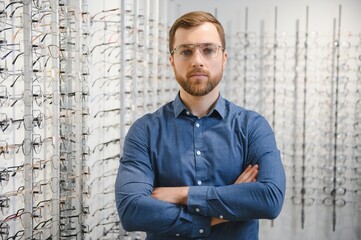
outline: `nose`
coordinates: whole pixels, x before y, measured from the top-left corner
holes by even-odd
[[[204,57],[202,55],[199,48],[197,48],[196,51],[195,50],[191,59],[192,63],[192,66],[195,67],[203,66]]]

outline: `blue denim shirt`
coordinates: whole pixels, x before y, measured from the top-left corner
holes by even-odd
[[[272,130],[265,118],[258,113],[241,108],[219,96],[214,108],[208,115],[201,118],[192,115],[183,104],[178,94],[176,98],[153,113],[144,116],[134,122],[126,136],[115,188],[117,208],[123,228],[128,231],[147,231],[147,239],[196,239],[249,240],[258,239],[259,226],[258,218],[274,219],[281,211],[285,194],[285,174]],[[190,186],[187,205],[177,205],[151,198],[153,187]],[[233,184],[237,178],[249,164],[259,164],[259,171],[256,182]],[[212,217],[223,218],[230,221],[211,227],[210,223]]]

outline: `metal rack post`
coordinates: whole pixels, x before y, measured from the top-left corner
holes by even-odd
[[[33,126],[32,117],[30,118],[24,118],[24,125],[31,126],[30,129],[25,129],[24,138],[31,141],[23,141],[23,148],[27,154],[25,154],[24,159],[24,191],[25,189],[24,198],[24,219],[23,217],[24,225],[24,235],[26,239],[31,239],[33,234],[33,195],[32,191],[33,183],[33,173],[32,169],[33,159],[33,148],[32,144],[33,138]],[[28,91],[32,92],[33,86],[33,74],[32,43],[32,1],[28,0],[23,2],[23,24],[24,28],[23,32],[24,48],[24,91]],[[24,104],[24,114],[31,116],[33,115],[33,101],[29,101],[28,104]]]

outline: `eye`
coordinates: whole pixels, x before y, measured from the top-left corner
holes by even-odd
[[[193,49],[189,48],[180,48],[179,50],[179,54],[185,56],[191,56],[193,53]]]
[[[211,55],[216,52],[216,49],[215,48],[211,46],[207,46],[208,47],[204,47],[202,50],[203,55]]]

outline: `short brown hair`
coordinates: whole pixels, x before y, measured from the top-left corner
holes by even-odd
[[[190,28],[199,26],[206,22],[210,22],[210,23],[214,24],[219,34],[222,44],[223,49],[225,49],[226,45],[225,39],[225,35],[223,27],[217,19],[211,14],[207,12],[199,11],[193,11],[195,12],[190,12],[185,14],[177,19],[174,23],[170,29],[169,34],[169,51],[171,52],[173,49],[174,39],[175,33],[178,28],[190,29]]]

